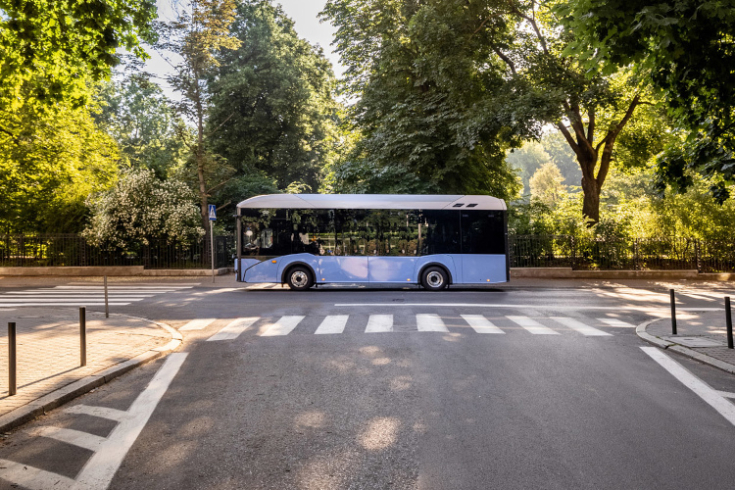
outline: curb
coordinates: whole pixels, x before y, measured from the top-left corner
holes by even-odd
[[[711,366],[731,374],[735,374],[735,366],[707,355],[703,354],[681,345],[661,339],[646,332],[647,327],[653,323],[658,321],[665,320],[662,318],[658,318],[642,323],[636,327],[636,334],[642,339],[647,342],[663,349],[667,349],[678,353],[700,362]]]
[[[172,327],[163,323],[150,320],[144,318],[121,314],[109,314],[115,316],[145,320],[171,333],[172,340],[165,345],[151,350],[126,361],[116,364],[97,373],[85,377],[45,395],[0,417],[0,433],[15,428],[28,422],[92,390],[133,369],[156,359],[163,357],[178,347],[183,341],[182,335]]]

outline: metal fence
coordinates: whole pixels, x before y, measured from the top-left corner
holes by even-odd
[[[566,235],[555,236],[539,235],[510,235],[509,242],[512,267],[570,267],[576,270],[697,270],[701,272],[735,272],[735,241],[700,240],[680,237],[635,239],[617,238],[581,237]]]
[[[576,270],[660,270],[687,269],[702,272],[735,272],[735,240],[699,240],[687,238],[651,238],[641,239],[582,237],[567,235],[509,235],[511,267],[570,267]],[[192,243],[172,243],[161,240],[152,240],[148,245],[138,244],[123,250],[92,246],[80,235],[0,235],[0,267],[103,266],[143,266],[147,269],[180,269],[209,268],[211,264],[209,238]],[[235,253],[235,236],[216,236],[215,241],[215,267],[227,267],[233,265]]]
[[[35,235],[0,235],[0,267],[40,267],[63,266],[143,266],[147,269],[182,269],[207,268],[211,267],[210,242],[209,238],[193,243],[180,243],[161,240],[152,240],[147,244],[135,244],[124,250],[106,247],[97,247],[92,245],[79,235],[37,234]],[[234,236],[216,236],[214,241],[215,247],[215,268],[232,266],[235,249]]]

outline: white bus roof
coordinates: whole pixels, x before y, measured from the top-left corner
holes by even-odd
[[[506,210],[506,203],[501,199],[483,195],[405,195],[383,194],[273,194],[252,197],[238,204],[237,208],[250,208],[331,209],[414,209],[431,210],[447,209]]]

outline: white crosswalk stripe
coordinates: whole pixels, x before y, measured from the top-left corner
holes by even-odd
[[[0,307],[45,306],[103,306],[105,297],[104,288],[100,286],[59,286],[47,288],[39,288],[20,291],[10,291],[0,294]],[[168,286],[127,285],[123,286],[108,286],[108,304],[112,306],[123,306],[162,294],[175,292],[191,288],[191,286],[182,286],[172,285]]]
[[[179,330],[184,331],[201,330],[205,328],[215,321],[215,318],[206,318],[202,319],[195,319],[190,321],[181,327]]]
[[[636,328],[635,325],[615,318],[598,318],[598,320],[606,324],[611,327]]]
[[[368,323],[365,332],[368,333],[393,332],[393,315],[370,315]]]
[[[265,332],[260,335],[263,336],[277,336],[288,335],[304,318],[304,316],[282,316],[276,323],[265,325],[264,328],[266,328]]]
[[[552,317],[553,320],[581,333],[586,336],[610,336],[611,334],[598,329],[587,325],[573,318],[565,317]]]
[[[315,334],[338,334],[343,333],[344,330],[349,317],[349,315],[328,315],[323,321],[320,325],[315,332]]]
[[[260,317],[250,317],[246,318],[237,318],[221,329],[219,332],[207,339],[207,341],[211,341],[230,340],[235,339],[247,329],[260,319]]]
[[[496,326],[482,315],[464,315],[463,313],[462,317],[477,333],[496,334],[504,334],[505,332]]]
[[[478,334],[504,334],[508,333],[496,324],[510,321],[520,326],[526,331],[534,335],[559,335],[564,332],[568,333],[569,329],[587,336],[607,337],[614,334],[590,325],[584,321],[568,317],[556,317],[532,318],[525,316],[508,316],[495,318],[491,321],[483,315],[473,314],[460,314],[461,318]],[[254,334],[265,337],[285,336],[292,333],[306,317],[306,315],[286,315],[273,322],[261,324]],[[244,332],[259,321],[261,317],[236,318],[207,340],[211,341],[232,340],[236,339]],[[441,314],[427,313],[415,314],[414,332],[451,332]],[[325,315],[314,332],[315,335],[343,334],[350,320],[350,315]],[[389,314],[371,314],[368,319],[364,333],[387,333],[394,332],[394,316]],[[212,324],[217,319],[193,319],[179,330],[201,330]],[[600,318],[596,319],[611,326],[620,326],[620,320]],[[560,325],[566,326],[558,331],[548,325]],[[512,331],[518,327],[510,327]]]
[[[547,327],[528,317],[522,316],[507,316],[508,319],[519,325],[531,333],[537,335],[558,335],[559,333]]]
[[[427,332],[449,332],[446,326],[438,314],[417,314],[416,319],[417,327],[418,331]]]

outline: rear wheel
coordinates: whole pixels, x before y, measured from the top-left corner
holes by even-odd
[[[428,267],[422,274],[421,282],[424,288],[431,291],[437,291],[445,289],[448,285],[449,282],[447,274],[441,267]]]
[[[314,283],[312,275],[310,270],[303,266],[296,266],[289,270],[286,279],[286,281],[290,289],[300,291],[309,289]]]

